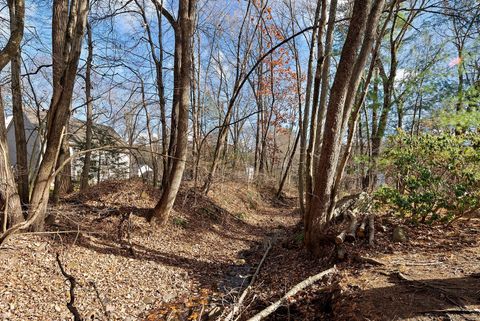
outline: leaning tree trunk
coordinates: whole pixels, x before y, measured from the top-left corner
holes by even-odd
[[[74,0],[70,3],[60,0],[55,0],[53,6],[52,33],[53,61],[53,91],[51,103],[47,116],[46,138],[47,142],[45,152],[36,177],[31,199],[28,221],[31,225],[33,230],[43,230],[51,183],[54,178],[54,173],[63,136],[68,121],[69,111],[82,44],[88,10],[88,0]]]
[[[69,138],[71,134],[68,130],[68,126],[66,126],[66,135],[63,137],[57,162],[55,167],[60,173],[54,177],[54,188],[52,194],[52,202],[57,205],[60,199],[60,195],[64,195],[72,192],[73,190],[72,179],[71,175],[72,171],[71,162],[67,161],[70,157],[69,142]],[[65,166],[63,164],[66,162]]]
[[[335,196],[333,192],[341,147],[341,140],[343,136],[343,118],[348,116],[351,108],[346,101],[348,92],[352,90],[356,91],[358,86],[358,72],[364,68],[366,60],[362,55],[357,54],[363,41],[363,49],[365,49],[365,42],[370,41],[367,35],[364,39],[364,34],[372,34],[376,29],[384,1],[377,1],[371,6],[372,0],[355,0],[353,12],[332,88],[330,93],[320,157],[317,168],[314,189],[308,221],[305,227],[305,243],[308,249],[315,254],[321,254],[320,242],[326,225],[330,219],[329,215],[330,209],[335,203]],[[361,50],[368,53],[370,50]]]
[[[170,212],[173,207],[180,185],[185,167],[187,153],[188,129],[190,96],[192,69],[192,44],[194,28],[195,27],[194,20],[196,9],[196,0],[181,0],[179,4],[178,19],[175,30],[176,36],[175,52],[179,63],[176,67],[180,69],[175,73],[180,79],[175,79],[175,83],[178,84],[178,106],[176,138],[176,145],[174,157],[171,161],[171,168],[168,185],[164,187],[161,198],[152,213],[150,219],[156,221],[161,225],[166,224]]]

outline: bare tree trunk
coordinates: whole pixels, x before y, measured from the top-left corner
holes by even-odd
[[[92,32],[90,24],[87,21],[87,35],[88,53],[86,63],[85,83],[86,105],[86,122],[85,149],[89,151],[92,147],[92,138],[93,116],[93,99],[91,93],[92,84],[91,81],[91,73],[93,57],[93,47]],[[89,185],[89,179],[91,164],[91,152],[86,152],[84,160],[84,165],[82,169],[81,177],[80,182],[80,190],[85,190]]]
[[[347,101],[347,96],[350,91],[357,91],[359,75],[365,66],[366,59],[363,54],[371,52],[368,47],[369,37],[376,29],[383,6],[384,1],[375,1],[372,7],[372,0],[356,0],[354,3],[353,12],[332,88],[330,94],[325,127],[319,162],[322,166],[317,166],[316,177],[309,218],[305,228],[305,243],[308,249],[315,254],[320,254],[320,240],[325,226],[330,220],[329,214],[331,206],[335,204],[334,186],[341,147],[341,139],[343,135],[344,117],[351,111]],[[363,41],[361,54],[357,54]]]
[[[17,189],[15,183],[9,160],[3,99],[0,86],[0,210],[3,212],[0,217],[1,231],[3,232],[11,226],[21,223],[23,219],[21,204]],[[24,0],[8,1],[10,18],[10,35],[6,44],[0,51],[0,72],[16,55],[20,55],[19,50],[23,36],[24,26],[24,15],[25,9]]]
[[[382,28],[378,32],[375,48],[371,49],[375,40],[374,29],[367,30],[363,43],[355,68],[353,75],[350,82],[345,104],[342,125],[342,131],[343,133],[348,125],[348,131],[347,140],[344,153],[338,166],[332,194],[336,196],[339,190],[345,168],[350,156],[352,144],[360,110],[364,104],[369,86],[375,67],[378,52],[380,48],[383,36],[390,19],[393,13],[395,1],[391,4],[388,16],[384,22]],[[361,81],[361,76],[369,54],[372,50],[371,60],[367,75],[363,85],[363,90],[357,92]],[[330,216],[334,208],[334,204],[330,207],[328,215]],[[354,108],[352,109],[355,100],[357,100]],[[380,19],[374,16],[370,19]],[[383,3],[379,4],[383,7]],[[369,20],[367,24],[371,22]]]
[[[10,18],[12,22],[10,26],[11,30],[10,35],[6,44],[0,51],[0,71],[9,63],[14,56],[18,54],[21,42],[23,38],[24,28],[24,17],[25,7],[24,0],[13,0],[8,2]]]
[[[18,188],[21,202],[26,205],[29,201],[29,181],[28,177],[29,169],[28,165],[27,146],[25,132],[24,119],[23,112],[22,91],[20,75],[21,69],[20,61],[21,59],[21,51],[20,48],[18,54],[13,57],[11,61],[11,77],[12,99],[13,120],[15,129],[16,159],[16,167],[18,182]]]
[[[19,196],[10,166],[8,152],[7,138],[4,114],[3,99],[1,92],[1,86],[0,88],[0,164],[0,214],[1,232],[3,232],[9,227],[23,221],[22,209]]]
[[[326,112],[327,96],[328,96],[329,84],[330,64],[331,60],[333,43],[333,34],[335,27],[335,20],[337,8],[337,0],[333,0],[330,2],[329,15],[325,43],[324,58],[321,80],[321,91],[320,95],[319,108],[316,132],[316,137],[314,147],[314,161],[312,166],[316,167],[318,160],[318,156],[320,151]],[[313,183],[313,177],[312,179],[312,185]]]
[[[152,3],[155,5],[156,9],[158,32],[158,55],[157,53],[144,8],[136,1],[135,1],[141,12],[142,17],[147,34],[150,51],[155,67],[157,92],[159,100],[161,131],[161,142],[163,158],[162,159],[162,165],[163,169],[161,185],[162,189],[168,184],[169,172],[169,160],[166,156],[167,154],[172,155],[174,145],[170,151],[167,137],[167,132],[166,109],[165,90],[163,78],[163,36],[162,13],[166,13],[163,7],[163,0],[158,1],[152,0]],[[157,182],[158,172],[158,164],[154,165],[155,187]],[[172,129],[175,122],[176,109],[174,108],[172,112]],[[173,18],[167,13],[169,22],[174,24]],[[171,135],[174,136],[174,130]]]
[[[143,79],[140,79],[141,83],[141,88],[142,106],[145,112],[146,119],[146,123],[147,131],[149,142],[150,157],[151,161],[153,174],[152,180],[152,184],[155,188],[157,186],[158,176],[158,170],[157,157],[154,149],[153,132],[152,134],[150,115],[148,111],[147,106],[145,94],[145,87]]]
[[[178,77],[174,82],[178,87],[176,88],[178,95],[178,127],[176,131],[176,145],[174,157],[171,162],[172,166],[169,178],[169,183],[164,189],[160,200],[152,212],[150,219],[157,221],[162,225],[167,223],[170,211],[173,207],[180,185],[185,167],[187,152],[188,129],[190,97],[192,70],[192,47],[193,35],[195,26],[194,21],[196,13],[196,0],[180,0],[178,12],[178,22],[175,30],[176,36],[175,53],[177,60],[176,68],[180,68],[174,74]]]
[[[192,87],[192,131],[193,135],[192,140],[192,157],[195,161],[198,157],[199,136],[200,138],[199,129],[199,121],[200,99],[201,95],[200,88],[200,54],[200,37],[199,32],[196,32],[196,40],[194,43],[192,53],[193,68]],[[193,166],[192,171],[192,176],[195,177],[197,176],[196,170],[197,170],[196,166]],[[197,54],[195,54],[195,42],[197,47]],[[198,58],[198,61],[195,59]]]
[[[57,162],[58,154],[63,136],[68,120],[69,112],[78,64],[82,46],[82,42],[88,11],[88,0],[74,0],[70,3],[60,0],[55,0],[53,6],[52,31],[53,61],[53,92],[50,107],[48,112],[46,134],[47,142],[45,152],[37,174],[32,194],[28,222],[23,228],[32,226],[33,230],[43,230],[46,212],[50,186],[54,178],[53,174]]]
[[[317,30],[320,17],[321,0],[318,0],[314,21],[314,28],[312,32],[309,57],[307,69],[307,79],[305,95],[305,100],[303,118],[300,127],[301,132],[300,141],[300,153],[299,157],[298,180],[299,198],[300,210],[303,215],[307,214],[305,199],[309,197],[305,195],[308,191],[306,189],[306,159],[307,137],[307,130],[309,123],[310,112],[311,96],[312,84],[314,75],[313,74],[313,64],[316,40],[317,38]]]
[[[59,170],[60,172],[54,179],[54,188],[52,194],[52,204],[58,204],[61,195],[67,194],[73,191],[72,179],[71,175],[72,171],[71,162],[69,161],[64,165],[62,164],[70,158],[70,152],[69,139],[71,135],[68,124],[65,127],[65,134],[61,142],[58,159],[56,163],[55,170]],[[63,166],[61,169],[60,166]]]
[[[383,104],[381,113],[377,124],[376,121],[377,116],[375,111],[374,117],[375,123],[372,122],[373,128],[371,138],[371,148],[372,146],[370,177],[370,188],[374,188],[377,182],[377,173],[376,175],[377,160],[380,154],[382,140],[385,134],[389,114],[393,106],[393,99],[395,88],[395,81],[398,65],[398,61],[397,52],[400,46],[403,41],[407,31],[411,27],[412,22],[421,10],[411,10],[406,18],[401,18],[398,13],[401,9],[399,1],[394,1],[391,6],[396,6],[389,35],[389,47],[390,55],[389,59],[390,63],[388,74],[386,72],[380,59],[378,59],[378,65],[383,85]],[[423,0],[420,7],[423,7],[425,3]],[[401,25],[399,31],[397,25]]]
[[[290,156],[285,170],[283,175],[278,189],[276,195],[277,198],[279,198],[282,192],[292,164],[297,148],[300,136],[300,132],[298,132],[296,137],[292,151]]]
[[[310,199],[313,191],[313,181],[312,172],[314,148],[316,139],[316,129],[319,122],[323,122],[323,119],[318,119],[318,110],[319,104],[321,79],[325,55],[325,49],[322,42],[323,40],[324,31],[327,18],[327,4],[326,0],[321,0],[321,8],[322,6],[318,29],[317,42],[317,54],[313,87],[312,108],[310,124],[308,146],[306,152],[305,176],[306,198],[306,212],[309,212]]]

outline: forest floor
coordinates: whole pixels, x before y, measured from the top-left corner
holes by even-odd
[[[160,230],[146,222],[144,216],[158,198],[158,191],[137,180],[104,182],[84,192],[68,195],[61,204],[48,209],[51,215],[47,232],[42,234],[27,233],[14,236],[0,251],[0,320],[68,320],[73,316],[68,309],[70,283],[61,272],[57,255],[66,272],[75,278],[74,305],[85,320],[214,320],[239,297],[266,251],[271,247],[253,286],[253,290],[244,303],[243,317],[247,318],[282,296],[295,284],[335,264],[339,270],[337,274],[303,291],[290,300],[288,307],[282,307],[268,320],[480,320],[480,220],[460,221],[451,226],[404,226],[408,239],[403,243],[392,243],[392,230],[401,222],[391,217],[378,218],[376,223],[386,228],[377,232],[373,249],[363,240],[347,245],[347,258],[339,263],[335,257],[335,245],[326,238],[324,258],[314,259],[303,249],[299,213],[295,210],[296,200],[287,194],[282,203],[273,199],[271,190],[234,183],[219,183],[206,198],[184,184],[167,227]],[[369,256],[381,261],[383,265],[366,263],[355,258]]]

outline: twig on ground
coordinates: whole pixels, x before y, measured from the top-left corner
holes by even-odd
[[[471,310],[459,309],[444,309],[442,310],[431,310],[423,311],[420,313],[425,314],[438,314],[442,313],[449,314],[480,314],[480,310],[476,309]]]
[[[72,314],[73,314],[74,318],[75,321],[82,321],[81,315],[80,314],[77,308],[74,306],[75,296],[74,289],[75,291],[76,282],[75,278],[71,275],[66,272],[60,260],[59,253],[56,253],[56,259],[61,272],[63,276],[67,278],[70,283],[70,291],[69,289],[70,296],[70,300],[67,304],[67,307]]]
[[[288,301],[288,299],[296,294],[300,291],[310,286],[316,282],[316,281],[321,280],[325,276],[337,272],[336,266],[333,267],[322,272],[318,274],[312,276],[297,284],[290,290],[281,298],[248,320],[249,321],[259,321],[266,317],[277,310],[283,304]]]
[[[380,260],[374,258],[362,256],[358,255],[360,256],[356,256],[356,260],[360,262],[367,263],[374,265],[383,266],[386,264]]]
[[[438,261],[430,262],[406,262],[398,261],[394,261],[390,263],[397,265],[414,266],[424,266],[441,265],[445,263],[443,262]]]
[[[90,281],[90,283],[94,289],[96,294],[96,296],[101,305],[103,310],[106,317],[109,317],[109,312],[105,304],[101,298],[100,293],[95,282],[94,281]]]

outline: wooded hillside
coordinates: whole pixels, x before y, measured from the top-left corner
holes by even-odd
[[[326,320],[423,320],[480,318],[478,291],[480,204],[480,2],[468,0],[255,0],[233,1],[203,0],[0,0],[0,276],[0,319],[13,320]]]

